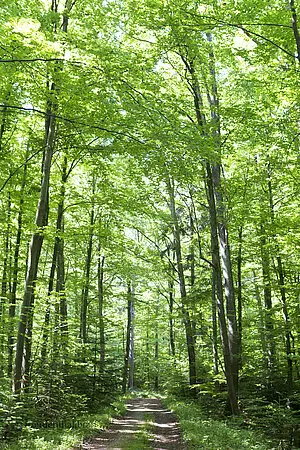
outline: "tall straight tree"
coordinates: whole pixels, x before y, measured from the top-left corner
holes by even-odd
[[[191,317],[187,305],[187,296],[186,283],[183,264],[180,230],[175,202],[175,187],[174,180],[168,176],[166,181],[169,198],[169,207],[173,224],[173,231],[177,270],[180,290],[181,302],[181,307],[185,329],[186,340],[189,364],[189,381],[191,386],[195,385],[197,382],[196,355],[195,350],[195,337]]]
[[[49,195],[49,189],[51,166],[56,137],[56,115],[58,98],[57,97],[57,80],[53,79],[51,86],[47,103],[47,117],[45,127],[45,149],[43,153],[42,170],[42,174],[39,199],[36,212],[35,225],[36,229],[32,236],[30,244],[24,293],[18,329],[17,343],[15,361],[14,382],[13,389],[16,394],[20,394],[24,383],[22,367],[23,367],[24,348],[26,331],[33,313],[34,297],[34,292],[38,271],[38,267],[44,236],[44,229],[48,223]],[[68,22],[68,16],[75,3],[67,0],[65,6],[62,22],[62,31],[67,34]],[[57,13],[57,3],[52,2],[52,11]],[[56,22],[53,26],[54,33],[56,31]],[[57,67],[57,71],[62,69]]]
[[[238,340],[235,301],[230,252],[228,240],[228,231],[225,219],[225,207],[221,185],[221,164],[218,162],[213,164],[206,162],[207,195],[208,199],[210,218],[212,245],[212,250],[213,264],[215,272],[215,280],[217,284],[217,291],[219,311],[220,329],[222,340],[227,383],[228,385],[229,401],[231,408],[233,414],[237,414],[239,410],[237,402],[238,384]],[[209,137],[209,132],[199,80],[195,67],[194,59],[189,56],[189,50],[185,47],[185,53],[179,53],[191,78],[190,84],[194,102],[196,116],[198,125],[204,137]],[[219,104],[215,72],[214,54],[211,47],[209,47],[208,64],[211,80],[211,91],[205,82],[210,110],[212,126],[212,138],[216,152],[220,156],[220,122],[218,110]],[[225,292],[228,326],[224,321],[226,316],[223,304],[223,283],[219,273],[220,263],[216,260],[221,257]],[[209,44],[211,44],[211,37],[209,34],[208,39]]]
[[[84,277],[82,290],[81,301],[81,311],[80,332],[80,336],[83,343],[87,343],[87,319],[88,303],[88,299],[90,280],[90,275],[92,259],[93,239],[94,235],[95,215],[95,211],[94,198],[96,181],[97,180],[93,179],[92,196],[92,205],[90,214],[89,233],[89,237],[88,242],[86,259],[84,271]]]

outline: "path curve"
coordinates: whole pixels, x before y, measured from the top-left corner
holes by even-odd
[[[138,450],[149,449],[162,450],[167,449],[186,450],[187,448],[183,442],[178,424],[175,417],[169,410],[165,408],[160,400],[156,398],[136,398],[127,401],[126,405],[127,411],[125,416],[113,419],[111,425],[97,437],[93,438],[81,446],[81,450],[120,449],[131,449]]]

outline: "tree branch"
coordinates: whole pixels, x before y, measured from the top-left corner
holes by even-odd
[[[75,119],[63,117],[63,116],[46,112],[33,107],[29,108],[13,105],[0,104],[0,108],[4,108],[15,109],[20,111],[29,112],[34,112],[42,115],[46,117],[52,117],[56,119],[60,120],[76,125],[78,125],[107,132],[114,135],[126,137],[141,144],[145,144],[145,141],[142,141],[135,137],[129,134],[110,129],[97,125],[90,125],[86,123],[79,121]]]

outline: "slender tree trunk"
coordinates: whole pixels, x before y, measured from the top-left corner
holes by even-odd
[[[131,355],[133,348],[133,315],[134,311],[133,300],[133,295],[132,288],[130,284],[128,284],[127,295],[127,321],[126,338],[126,342],[124,358],[123,376],[122,387],[122,391],[124,394],[127,390],[127,386],[130,385],[129,367],[129,363]]]
[[[266,339],[265,326],[265,319],[264,310],[260,293],[259,287],[256,280],[257,279],[255,271],[253,269],[253,281],[255,289],[255,295],[257,302],[259,314],[259,332],[261,341],[263,357],[263,362],[265,365],[265,361],[268,361],[268,355]],[[268,364],[267,362],[266,371],[268,368]]]
[[[128,385],[129,389],[133,389],[134,385],[134,365],[135,361],[134,344],[134,317],[135,313],[134,304],[134,291],[132,286],[131,291],[130,313],[131,317],[130,324],[130,335],[129,356],[129,380]]]
[[[213,342],[213,351],[214,371],[214,375],[218,375],[219,373],[219,365],[218,344],[218,333],[217,312],[217,308],[216,287],[216,273],[214,269],[213,268],[212,273],[212,310]]]
[[[169,270],[168,291],[168,295],[169,317],[169,353],[174,359],[176,354],[175,342],[174,327],[174,321],[173,317],[174,307],[174,265],[173,263],[175,258],[174,251],[170,251],[169,245],[167,248],[169,264]],[[172,260],[170,259],[172,254]]]
[[[212,179],[216,203],[218,223],[218,231],[220,242],[220,249],[223,274],[227,316],[228,326],[228,340],[232,362],[232,367],[233,379],[236,392],[238,392],[238,337],[234,288],[231,262],[230,249],[228,239],[228,232],[224,217],[224,204],[222,196],[220,192],[220,165],[212,166],[211,174],[212,172]]]
[[[285,344],[286,348],[287,368],[287,389],[289,394],[292,390],[293,386],[293,359],[294,349],[292,348],[291,329],[291,325],[288,311],[286,294],[285,277],[283,265],[278,242],[276,236],[275,232],[273,232],[273,240],[275,244],[278,278],[279,287],[281,298],[282,310],[285,323]],[[269,172],[268,183],[269,198],[269,202],[271,217],[272,226],[274,229],[274,219],[275,221],[274,212],[273,194],[272,187],[271,176],[270,163],[268,168]]]
[[[293,388],[293,356],[295,352],[292,345],[292,338],[290,318],[288,312],[286,295],[285,278],[282,260],[279,252],[279,248],[276,244],[277,257],[276,255],[277,264],[277,268],[279,280],[279,287],[281,296],[282,310],[285,323],[285,344],[286,348],[287,368],[287,387],[288,393],[291,393]]]
[[[30,391],[31,381],[31,367],[32,361],[31,363],[32,347],[32,336],[33,330],[32,332],[33,324],[33,315],[34,297],[34,293],[31,300],[32,302],[30,312],[27,319],[27,326],[25,332],[24,356],[24,389],[25,393]]]
[[[294,0],[290,0],[290,6],[292,14],[292,24],[293,32],[296,44],[297,51],[297,55],[296,57],[300,63],[300,38],[297,20],[297,16],[296,11],[295,4]]]
[[[46,301],[46,310],[44,319],[42,339],[41,350],[41,362],[45,361],[47,354],[47,349],[50,330],[49,331],[50,319],[50,299],[54,289],[54,280],[57,261],[57,252],[58,248],[57,241],[55,238],[55,242],[53,251],[51,264],[48,285],[48,289]],[[57,222],[60,220],[58,216]]]
[[[241,226],[239,230],[239,235],[238,237],[239,243],[237,261],[237,295],[238,317],[238,345],[237,343],[238,348],[238,352],[239,360],[238,359],[239,366],[239,370],[243,369],[242,368],[242,333],[243,329],[242,318],[243,314],[242,295],[242,252],[243,234],[243,230]]]
[[[49,129],[45,151],[43,165],[42,177],[39,202],[38,204],[35,223],[36,229],[32,236],[30,245],[23,301],[22,306],[18,330],[17,344],[15,360],[14,387],[14,392],[18,394],[21,392],[23,375],[22,370],[25,336],[26,330],[33,308],[33,298],[38,269],[38,265],[43,241],[43,230],[48,222],[48,216],[49,186],[51,165],[55,139],[55,118],[51,116],[49,125]]]
[[[146,364],[147,382],[147,387],[149,390],[150,384],[150,359],[149,342],[149,336],[148,321],[147,319],[147,323],[146,340]]]
[[[175,201],[174,185],[168,177],[167,182],[170,203],[169,204],[173,224],[173,228],[175,251],[177,263],[177,269],[179,282],[182,307],[182,313],[185,327],[186,339],[189,363],[189,379],[190,385],[195,385],[197,382],[196,363],[195,346],[195,341],[192,323],[189,312],[186,305],[187,299],[186,286],[183,265],[181,247],[181,243],[180,232],[177,214],[176,212]]]
[[[215,273],[214,277],[215,277],[217,296],[217,305],[223,353],[225,373],[227,383],[228,395],[231,411],[235,415],[239,413],[237,394],[235,383],[235,368],[233,365],[233,359],[229,342],[224,303],[223,291],[222,272],[220,262],[218,231],[217,214],[214,191],[213,179],[210,165],[208,162],[206,166],[207,174],[207,193],[210,216],[211,239],[212,259],[213,269]]]
[[[9,313],[10,325],[9,323],[8,346],[8,368],[7,372],[9,377],[12,375],[13,365],[13,349],[15,338],[15,334],[14,330],[15,326],[14,322],[16,307],[16,297],[18,281],[19,265],[19,257],[21,241],[23,224],[23,216],[24,194],[26,182],[27,170],[27,165],[25,162],[22,181],[20,195],[20,199],[18,217],[18,225],[14,253],[13,261],[12,278],[12,286],[10,302]],[[24,160],[26,161],[28,156],[28,149]]]
[[[238,386],[238,367],[237,326],[235,302],[234,289],[227,225],[225,219],[225,209],[221,185],[221,165],[218,163],[213,165],[206,163],[207,190],[210,215],[212,244],[215,275],[217,289],[218,309],[220,328],[224,357],[224,362],[228,388],[229,397],[232,413],[236,414],[239,412],[237,400]],[[207,95],[210,106],[211,116],[213,126],[212,135],[215,145],[215,150],[220,154],[220,133],[219,104],[216,77],[215,74],[215,57],[211,46],[209,56],[209,67],[211,78],[211,94],[207,85]],[[189,60],[181,55],[187,70],[191,76],[191,85],[193,92],[195,109],[198,125],[204,137],[208,135],[206,116],[204,112],[203,103],[199,81],[196,74],[193,60]],[[223,318],[223,290],[222,279],[218,273],[220,262],[217,263],[216,256],[222,257],[222,265],[225,289],[226,304],[228,325],[224,327]],[[209,33],[207,37],[209,44],[213,40]],[[212,228],[216,225],[216,230]],[[226,321],[225,314],[224,310],[224,318]]]
[[[103,372],[105,363],[105,337],[104,316],[103,312],[104,304],[104,267],[105,257],[101,255],[101,251],[100,238],[99,236],[98,251],[98,265],[97,269],[98,289],[98,294],[99,316],[100,342],[100,372]]]
[[[90,218],[90,230],[85,267],[83,285],[82,292],[81,313],[80,336],[83,343],[87,343],[87,318],[88,300],[89,286],[90,276],[90,272],[92,257],[92,251],[94,231],[94,201],[92,207]],[[94,194],[94,184],[93,186],[93,196]]]
[[[49,276],[47,297],[46,301],[47,303],[44,321],[41,349],[41,361],[45,360],[47,353],[47,348],[49,335],[50,315],[50,300],[54,290],[54,284],[55,274],[58,264],[62,270],[57,275],[57,280],[59,277],[59,284],[57,285],[57,289],[63,288],[64,282],[64,264],[62,250],[63,252],[63,243],[62,239],[63,227],[64,200],[65,196],[65,184],[69,174],[66,173],[67,165],[67,160],[65,156],[64,159],[62,170],[60,201],[57,208],[56,233]],[[66,319],[66,306],[62,305],[62,323],[64,315]],[[66,329],[62,326],[62,331],[67,331],[67,322],[66,324]],[[62,299],[62,303],[64,303],[65,299]]]
[[[176,352],[175,346],[174,325],[173,315],[174,309],[174,285],[173,281],[169,281],[169,332],[169,336],[170,352],[173,358],[175,358]]]
[[[217,215],[218,230],[220,242],[221,257],[225,291],[228,326],[228,336],[230,351],[232,359],[233,380],[237,394],[238,392],[238,385],[239,353],[238,342],[239,344],[236,310],[234,284],[233,280],[231,258],[227,224],[225,214],[225,205],[221,183],[221,164],[214,164],[212,167],[212,177]],[[212,35],[207,32],[207,39],[210,45],[209,56],[209,67],[211,79],[211,94],[207,92],[210,106],[211,116],[213,127],[212,135],[215,142],[215,147],[219,155],[221,147],[220,138],[221,132],[220,127],[219,104],[218,89],[215,71],[215,58],[212,43]]]
[[[265,309],[265,325],[266,331],[267,353],[267,358],[268,370],[272,381],[273,380],[275,361],[275,353],[274,330],[273,318],[272,305],[272,292],[271,288],[270,265],[270,261],[269,250],[265,232],[263,225],[261,224],[260,242],[262,266],[263,284],[264,303]]]
[[[68,322],[67,303],[65,285],[65,269],[64,246],[64,240],[63,236],[64,230],[64,205],[66,190],[66,184],[68,176],[67,171],[67,157],[63,156],[62,175],[61,182],[60,201],[58,207],[58,218],[60,219],[57,224],[57,234],[56,238],[57,244],[57,272],[56,293],[58,297],[59,305],[59,318],[60,338],[60,342],[63,353],[63,358],[66,362],[68,351]]]
[[[57,107],[57,87],[54,81],[52,83],[50,93],[52,98],[47,103],[47,118],[45,122],[45,149],[43,154],[41,183],[39,200],[36,212],[36,217],[35,221],[36,229],[32,236],[29,251],[27,269],[23,299],[18,330],[13,389],[16,394],[21,394],[23,375],[22,366],[23,362],[25,338],[25,333],[30,323],[30,318],[33,313],[34,299],[34,290],[37,277],[39,260],[43,242],[43,231],[48,223],[49,195],[49,188],[51,165],[55,143],[56,121],[55,114]],[[66,0],[63,16],[62,30],[66,34],[68,25],[68,15],[75,3],[68,0]],[[54,4],[52,4],[52,11],[54,11]]]
[[[9,278],[10,278],[9,269],[10,242],[11,236],[11,195],[9,190],[8,194],[7,205],[7,212],[6,227],[4,243],[4,252],[3,267],[1,287],[0,312],[0,320],[2,331],[6,330],[6,323],[7,319],[6,314],[8,300],[11,289]],[[3,331],[0,336],[0,355],[4,355],[5,339],[5,335]],[[5,369],[4,359],[0,358],[0,374],[3,376]]]
[[[155,367],[154,387],[155,390],[158,390],[159,386],[159,341],[158,324],[158,320],[156,320],[155,327],[155,349],[154,353]]]

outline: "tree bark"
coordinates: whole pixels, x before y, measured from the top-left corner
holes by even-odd
[[[213,341],[213,359],[214,375],[218,375],[219,373],[219,365],[218,344],[218,333],[217,312],[217,308],[216,287],[216,273],[214,269],[212,271],[211,281],[212,285],[212,309]]]
[[[131,318],[130,323],[130,339],[129,344],[130,342],[129,349],[129,380],[128,385],[129,389],[133,389],[134,385],[134,365],[135,361],[134,344],[134,317],[135,313],[134,302],[134,290],[132,286],[131,289],[131,293],[130,310],[130,314]]]
[[[63,353],[62,355],[65,362],[68,354],[68,320],[67,303],[65,287],[65,269],[64,246],[64,240],[63,236],[64,230],[64,207],[66,188],[66,184],[68,176],[67,171],[67,158],[65,155],[63,158],[61,183],[60,200],[58,207],[58,218],[60,219],[57,224],[57,234],[56,238],[57,244],[57,270],[56,293],[58,297],[59,305],[59,317],[60,339],[60,343]]]
[[[155,367],[154,387],[155,390],[158,390],[159,386],[159,366],[158,362],[159,354],[159,344],[158,339],[159,341],[158,327],[158,323],[156,320],[155,327],[155,349],[154,353]]]
[[[259,287],[256,280],[256,274],[254,270],[253,271],[253,282],[255,289],[255,297],[256,297],[259,314],[259,332],[261,340],[262,351],[263,357],[263,362],[265,365],[265,361],[268,361],[268,355],[266,339],[265,326],[265,316],[260,293]],[[266,371],[268,368],[268,364],[267,362]]]
[[[186,305],[187,301],[186,285],[183,266],[181,244],[180,232],[177,214],[175,204],[174,184],[169,177],[167,180],[167,185],[169,197],[169,206],[173,223],[173,230],[175,250],[177,264],[177,268],[182,306],[181,308],[185,327],[186,340],[188,353],[189,365],[189,381],[191,386],[197,383],[196,363],[195,346],[195,340],[192,323],[189,312]]]
[[[221,190],[221,167],[220,163],[211,164],[207,161],[206,165],[207,191],[210,216],[212,248],[212,256],[217,289],[218,309],[221,337],[224,356],[224,362],[228,388],[229,399],[231,407],[232,413],[236,414],[239,412],[237,400],[238,386],[238,367],[237,326],[235,302],[234,289],[227,225],[225,219],[225,209],[222,191]],[[213,128],[212,133],[215,149],[219,155],[220,151],[220,137],[219,104],[216,77],[215,74],[215,61],[212,46],[209,53],[209,67],[211,78],[211,93],[207,87],[207,95],[209,103]],[[208,136],[207,123],[205,114],[203,111],[203,102],[199,82],[195,70],[193,60],[189,60],[181,55],[187,70],[190,74],[197,122],[203,136]],[[225,309],[223,317],[223,295],[222,274],[221,277],[218,272],[220,265],[220,260],[217,264],[217,257],[221,256],[225,290],[228,326],[224,327]],[[210,34],[207,34],[208,43],[211,43],[212,39]],[[216,230],[212,227],[216,226]]]
[[[169,287],[169,336],[170,352],[173,358],[175,358],[176,352],[175,344],[174,327],[173,313],[174,309],[174,295],[173,293],[174,289],[174,285],[172,281],[168,281]]]
[[[238,317],[238,331],[237,335],[238,341],[237,345],[238,347],[238,369],[241,370],[242,368],[242,338],[243,326],[242,319],[243,315],[242,294],[242,255],[243,233],[243,229],[241,226],[239,230],[239,235],[238,237],[239,243],[237,261],[237,295]]]
[[[134,304],[132,288],[130,284],[128,284],[127,293],[127,321],[126,338],[126,342],[124,358],[123,376],[122,385],[122,392],[126,394],[127,386],[133,385],[133,360],[131,366],[131,373],[129,374],[129,364],[130,359],[133,355],[134,346],[133,339],[133,325],[134,307],[133,302]]]
[[[285,344],[286,348],[287,368],[287,390],[289,394],[293,388],[293,360],[292,358],[294,351],[292,348],[292,340],[291,325],[288,311],[286,294],[285,277],[283,265],[278,242],[276,236],[275,232],[273,230],[273,235],[272,237],[275,244],[276,259],[277,263],[278,281],[281,298],[282,310],[285,323]],[[271,216],[271,222],[274,229],[274,222],[275,218],[273,198],[273,192],[272,187],[271,176],[270,163],[268,166],[268,182],[269,204]]]
[[[51,166],[55,142],[56,122],[55,113],[57,109],[57,85],[53,80],[50,91],[50,98],[47,102],[47,118],[45,122],[45,149],[43,154],[41,183],[39,201],[37,206],[35,223],[36,229],[32,236],[30,244],[23,300],[18,330],[13,389],[18,396],[21,392],[23,380],[23,373],[22,368],[24,352],[25,336],[26,329],[30,323],[30,318],[33,313],[34,299],[34,290],[37,277],[39,260],[43,242],[43,232],[48,223],[49,195],[49,189]],[[63,16],[63,32],[67,33],[68,15],[75,3],[66,0]],[[52,3],[52,11],[57,6]]]
[[[211,243],[212,261],[216,285],[217,297],[217,305],[219,321],[224,361],[225,375],[227,383],[228,395],[230,405],[232,414],[236,415],[239,414],[239,409],[238,405],[237,392],[235,384],[235,368],[233,365],[233,360],[228,335],[225,310],[223,293],[222,272],[220,262],[217,214],[215,200],[213,178],[210,164],[206,163],[207,179],[207,195],[209,207],[211,235]]]
[[[87,320],[88,298],[89,288],[90,272],[92,256],[92,252],[94,231],[94,199],[92,203],[92,208],[90,218],[90,230],[85,267],[83,285],[81,299],[82,297],[81,308],[81,315],[80,332],[80,336],[83,343],[87,343]],[[93,194],[94,196],[95,183],[93,183]]]
[[[9,318],[10,322],[9,326],[8,343],[8,376],[11,377],[13,369],[13,349],[15,338],[14,326],[14,322],[16,307],[16,297],[18,281],[19,265],[19,258],[21,239],[22,235],[23,221],[24,192],[26,183],[27,171],[27,165],[25,162],[22,181],[20,195],[20,199],[18,217],[18,223],[16,239],[13,259],[12,280],[12,286],[10,302],[9,313]],[[26,161],[28,156],[28,149],[24,160]]]
[[[171,253],[173,262],[175,258],[174,251],[170,249],[170,245],[167,245],[167,251],[169,263],[168,268],[169,273],[168,286],[168,295],[169,317],[169,353],[174,359],[176,354],[175,340],[174,329],[174,321],[173,317],[174,307],[174,265],[171,259]]]
[[[49,185],[51,166],[55,140],[55,117],[51,116],[50,120],[44,159],[43,164],[42,178],[40,192],[40,196],[37,208],[35,221],[36,229],[32,236],[30,245],[23,301],[22,306],[18,330],[17,344],[15,360],[14,387],[14,393],[19,394],[22,390],[23,376],[22,367],[26,328],[32,312],[33,306],[33,298],[38,269],[38,265],[44,236],[43,231],[48,222]]]
[[[11,227],[11,195],[9,190],[8,195],[7,204],[6,233],[5,231],[4,247],[4,252],[3,267],[1,287],[0,312],[0,324],[2,320],[2,328],[4,331],[6,324],[6,313],[8,305],[7,305],[10,294],[11,289],[10,276],[10,266],[9,262],[10,254]],[[4,356],[4,347],[6,339],[4,333],[0,333],[0,354]],[[0,368],[0,373],[3,377],[5,370],[5,366],[4,361],[1,357]]]
[[[236,312],[235,295],[234,284],[233,280],[231,258],[228,231],[225,214],[225,205],[221,182],[221,164],[217,163],[212,166],[212,178],[215,198],[215,202],[217,210],[217,218],[223,275],[228,326],[228,339],[232,361],[233,380],[236,392],[238,392],[238,375],[239,363],[238,332]],[[215,71],[215,58],[212,46],[212,37],[210,33],[207,33],[207,39],[210,45],[209,56],[209,67],[211,79],[211,93],[207,92],[210,106],[210,110],[213,127],[212,136],[215,143],[215,148],[219,155],[221,147],[220,138],[221,132],[220,128],[219,105],[218,89]]]
[[[101,255],[101,251],[100,238],[99,236],[98,251],[98,264],[97,269],[98,291],[98,299],[99,315],[100,349],[100,372],[103,372],[105,364],[105,335],[104,316],[103,312],[104,304],[104,267],[105,257]]]
[[[56,268],[57,260],[57,252],[58,248],[56,238],[55,241],[52,257],[48,284],[48,288],[46,302],[46,310],[44,319],[42,339],[41,350],[41,362],[44,362],[46,358],[48,342],[50,330],[49,331],[50,319],[50,298],[53,292],[54,288],[54,280]],[[61,219],[58,215],[57,219],[57,223],[61,222],[60,221]]]
[[[300,38],[297,20],[297,16],[295,7],[295,3],[294,0],[290,0],[290,6],[292,14],[292,24],[293,32],[295,40],[297,51],[297,55],[296,57],[300,63]]]
[[[262,264],[263,286],[265,313],[266,343],[267,341],[267,361],[268,369],[272,381],[275,363],[275,350],[274,333],[274,329],[272,307],[273,307],[272,302],[271,278],[270,273],[270,259],[269,250],[265,230],[261,223],[260,232],[260,236],[261,258]]]

